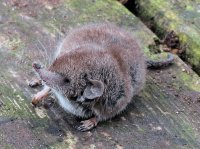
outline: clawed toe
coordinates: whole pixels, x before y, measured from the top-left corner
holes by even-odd
[[[35,106],[42,100],[42,96],[38,96],[37,94],[33,97],[32,102],[32,104]]]
[[[45,86],[43,90],[34,95],[33,100],[32,98],[32,103],[33,105],[37,105],[40,101],[44,100],[49,94],[51,89],[49,87]]]
[[[76,129],[80,131],[87,131],[92,129],[97,126],[97,123],[96,118],[90,118],[92,119],[85,120],[80,122],[80,125],[75,126]]]
[[[35,79],[31,80],[28,84],[30,87],[34,87],[38,86],[42,84],[42,81],[39,79]]]

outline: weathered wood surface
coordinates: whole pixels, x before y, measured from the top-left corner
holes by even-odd
[[[133,101],[126,111],[121,115],[109,121],[101,123],[97,128],[89,132],[78,132],[72,126],[75,120],[73,116],[66,114],[55,102],[48,110],[43,107],[37,108],[32,107],[31,102],[31,96],[39,90],[28,87],[27,83],[34,75],[31,65],[33,61],[40,61],[46,64],[48,63],[46,54],[50,56],[55,47],[57,34],[62,35],[67,34],[68,30],[80,25],[90,22],[94,22],[111,21],[131,31],[136,38],[147,55],[151,55],[148,51],[148,45],[152,43],[155,35],[149,30],[135,17],[126,9],[120,4],[115,1],[105,0],[57,0],[49,2],[44,0],[28,1],[1,0],[0,7],[0,110],[0,148],[96,148],[181,148],[198,148],[200,145],[200,113],[199,109],[200,87],[200,78],[178,58],[176,58],[176,64],[166,69],[149,71],[145,88]]]
[[[179,38],[182,44],[182,47],[186,46],[186,54],[185,58],[193,67],[198,74],[200,74],[200,1],[198,0],[143,0],[137,0],[135,1],[130,1],[130,5],[132,5],[131,7],[135,7],[133,5],[137,5],[137,10],[136,10],[138,14],[144,21],[149,23],[155,31],[158,34],[162,36],[171,31],[175,31],[180,38]]]

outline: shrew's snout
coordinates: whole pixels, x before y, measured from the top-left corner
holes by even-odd
[[[48,85],[55,85],[55,84],[59,85],[63,83],[64,77],[59,74],[55,72],[53,72],[43,67],[39,64],[34,62],[32,65],[38,75],[42,81],[43,81]]]
[[[33,67],[36,71],[42,68],[41,65],[35,62],[32,64]]]

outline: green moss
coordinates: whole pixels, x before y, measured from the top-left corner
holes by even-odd
[[[199,15],[196,15],[196,11],[197,11],[195,7],[196,2],[187,1],[178,1],[174,2],[161,0],[150,1],[150,0],[146,1],[142,0],[144,1],[137,1],[138,4],[140,9],[139,10],[139,14],[146,22],[150,22],[154,28],[153,28],[158,36],[163,37],[166,32],[173,30],[180,36],[181,43],[184,45],[187,45],[186,52],[186,59],[193,67],[197,72],[198,73],[200,73],[200,61],[200,34],[197,27],[194,22],[195,22],[195,18],[199,18]],[[187,9],[184,8],[186,7]]]
[[[160,87],[154,84],[152,78],[149,77],[148,80],[153,83],[151,83],[145,87],[145,92],[149,92],[150,97],[146,97],[146,93],[144,96],[143,94],[146,104],[147,105],[151,105],[150,111],[149,114],[153,114],[154,117],[158,120],[159,120],[160,124],[164,124],[165,125],[165,129],[169,130],[181,138],[185,140],[187,140],[187,146],[190,147],[194,146],[198,143],[195,142],[195,139],[199,137],[199,134],[194,130],[192,125],[191,124],[187,119],[187,116],[184,114],[175,114],[175,113],[179,107],[177,107],[177,102],[180,107],[180,101],[176,101],[173,97],[172,99],[167,96],[169,95],[164,94],[156,93],[159,92]],[[188,113],[187,112],[188,108],[187,110],[186,108],[184,112]]]
[[[182,42],[180,43],[187,44],[188,38],[189,37],[185,34],[180,32],[181,33],[178,33],[179,40]]]
[[[9,117],[19,117],[28,118],[36,116],[32,113],[34,113],[29,106],[30,105],[29,100],[27,100],[25,96],[24,96],[22,92],[18,91],[18,89],[11,88],[4,85],[1,85],[0,88],[0,92],[2,93],[1,98],[2,102],[4,103],[0,110],[0,116]]]
[[[139,126],[138,130],[140,133],[144,133],[146,131],[140,127]]]
[[[67,132],[66,137],[63,138],[63,142],[62,143],[60,142],[56,143],[51,146],[51,148],[57,149],[64,148],[68,149],[72,149],[76,148],[76,144],[78,140],[79,139],[70,132]]]
[[[163,52],[159,54],[152,54],[148,56],[148,58],[154,61],[158,61],[162,60],[167,59],[168,55],[168,53],[164,52]]]
[[[187,5],[186,8],[186,10],[191,11],[195,10],[194,9],[191,5]]]
[[[136,144],[140,144],[141,142],[137,140],[133,140],[133,142],[131,143]]]
[[[8,49],[14,54],[16,54],[20,51],[25,47],[24,42],[21,41],[20,37],[16,35],[17,36],[11,36],[13,37],[9,38],[10,39],[6,41],[3,46]]]
[[[68,6],[66,7],[72,7],[76,13],[77,11],[82,15],[80,15],[72,21],[75,23],[79,22],[80,24],[88,22],[96,22],[110,20],[118,22],[120,20],[118,20],[120,15],[127,15],[127,10],[124,12],[125,9],[122,10],[124,11],[120,11],[119,7],[122,8],[113,1],[105,1],[107,2],[101,1],[93,1],[95,2],[89,1],[81,1],[79,0],[75,1],[69,1],[71,2],[67,4]],[[119,11],[116,13],[114,12]],[[114,14],[116,15],[111,15]],[[113,11],[110,11],[111,10]]]
[[[180,79],[181,79],[183,84],[189,88],[191,90],[200,92],[200,80],[198,76],[196,75],[194,75],[190,76],[192,75],[184,71],[183,71],[178,74],[176,75],[179,75]]]

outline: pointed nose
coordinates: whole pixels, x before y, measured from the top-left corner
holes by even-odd
[[[42,68],[41,65],[35,62],[32,64],[32,65],[35,70],[37,71]]]
[[[38,75],[42,81],[47,82],[45,83],[49,85],[50,84],[58,83],[64,80],[63,79],[59,74],[58,74],[54,72],[52,72],[47,69],[43,67],[39,64],[34,62],[32,65]]]

